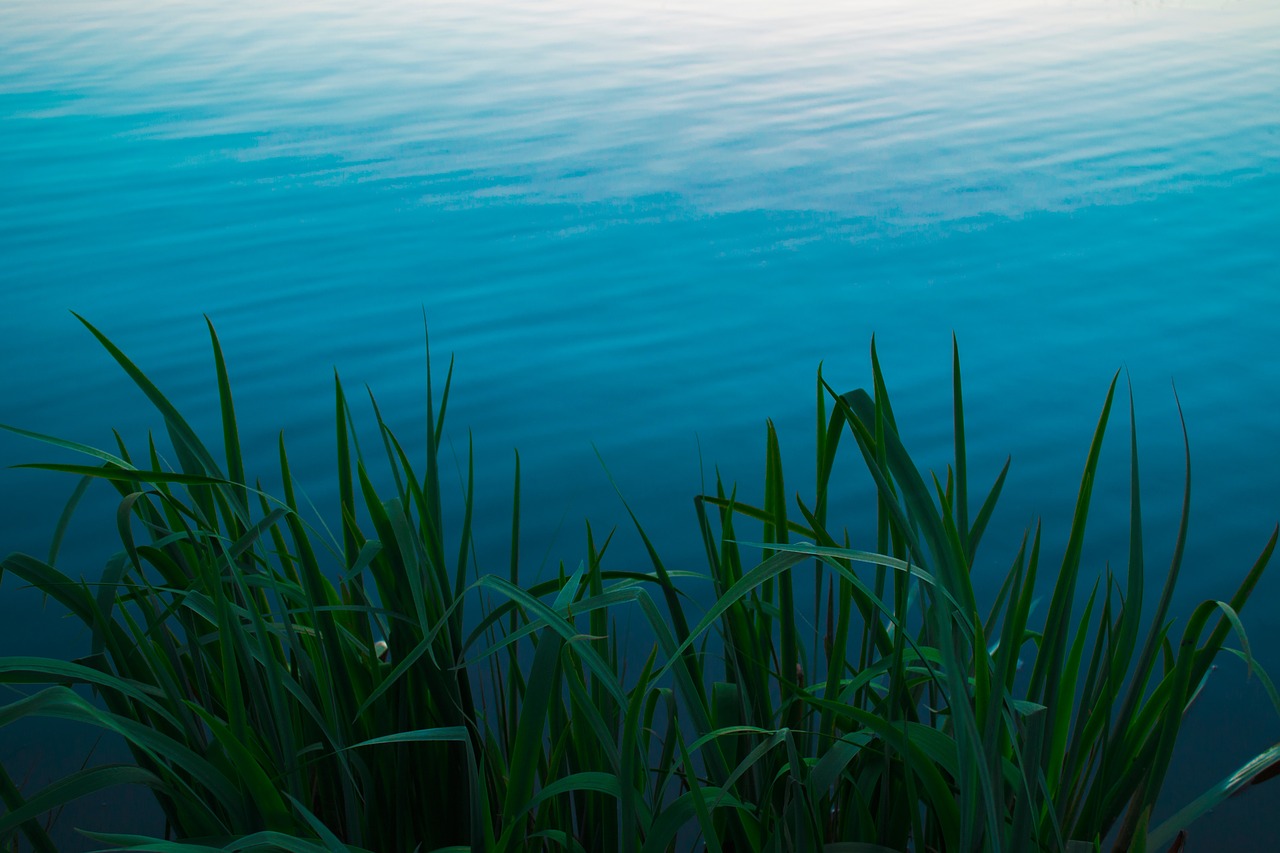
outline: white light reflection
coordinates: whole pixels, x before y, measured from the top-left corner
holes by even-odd
[[[321,179],[385,178],[423,180],[442,174],[481,175],[485,188],[464,199],[423,190],[427,203],[470,204],[494,198],[602,200],[671,193],[704,210],[808,209],[917,222],[985,214],[1008,215],[1118,200],[1275,168],[1275,93],[1280,90],[1280,5],[1271,3],[972,2],[656,2],[420,2],[413,0],[174,4],[139,0],[127,3],[11,4],[0,11],[0,86],[67,93],[56,110],[140,116],[137,133],[160,137],[250,134],[258,143],[228,156],[324,159]]]

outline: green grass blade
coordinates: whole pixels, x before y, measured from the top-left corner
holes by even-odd
[[[523,701],[510,765],[506,794],[502,810],[504,815],[515,815],[530,799],[534,789],[539,757],[543,754],[544,733],[548,718],[548,710],[559,683],[558,671],[563,639],[552,630],[545,630],[540,637],[528,677],[528,682]],[[525,841],[524,821],[509,825],[506,848],[515,845],[517,850]]]
[[[1274,776],[1274,770],[1280,763],[1280,743],[1260,753],[1206,791],[1190,803],[1180,809],[1148,833],[1147,841],[1151,849],[1159,850],[1172,841],[1179,831],[1189,826],[1196,820],[1211,811],[1227,799],[1243,791],[1249,786]]]
[[[238,428],[224,355],[212,322],[207,315],[205,317],[213,350],[219,397],[228,479],[241,486],[232,492],[236,496],[239,509],[247,516],[248,510],[248,494],[244,486],[246,480]]]
[[[967,482],[967,462],[960,360],[957,337],[953,331],[953,427],[955,462],[955,495],[956,522],[962,546],[967,554],[971,554],[969,543],[968,493]]]
[[[159,789],[166,787],[164,782],[151,772],[129,765],[108,765],[83,769],[72,773],[51,784],[39,792],[27,798],[24,804],[0,817],[0,838],[4,838],[22,824],[47,812],[58,809],[73,801],[107,788],[122,785],[143,785]]]
[[[83,324],[125,371],[163,417],[175,443],[175,450],[188,453],[203,466],[203,474],[222,478],[220,469],[213,457],[186,420],[140,368],[135,364],[98,329],[78,314],[71,312]]]

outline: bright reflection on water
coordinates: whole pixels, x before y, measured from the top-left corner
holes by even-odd
[[[56,18],[34,3],[9,12],[5,68],[10,91],[59,93],[68,100],[18,114],[131,116],[143,121],[137,132],[150,140],[249,134],[254,142],[239,158],[318,157],[337,159],[309,177],[432,179],[422,201],[467,204],[482,199],[601,201],[672,192],[704,212],[769,209],[828,211],[909,226],[991,213],[1005,216],[1125,201],[1217,180],[1256,176],[1274,163],[1275,15],[1269,4],[1000,4],[973,4],[727,4],[563,4],[309,3],[294,9],[235,3],[186,8],[60,4]],[[467,192],[466,179],[484,181],[485,193]]]
[[[594,443],[672,565],[700,565],[689,500],[699,483],[699,458],[754,489],[765,417],[777,420],[792,460],[790,489],[806,490],[814,368],[847,388],[867,381],[866,347],[874,331],[910,444],[926,466],[947,458],[950,332],[956,331],[965,357],[971,469],[985,483],[1010,452],[1014,468],[987,549],[983,578],[1003,572],[1024,526],[1042,513],[1052,548],[1061,548],[1079,469],[1106,383],[1121,365],[1134,377],[1153,570],[1166,564],[1180,493],[1180,435],[1168,378],[1176,378],[1194,446],[1196,497],[1181,612],[1203,595],[1225,596],[1278,516],[1280,252],[1280,5],[1260,2],[593,3],[589,2],[0,3],[0,420],[102,444],[114,425],[134,442],[154,420],[65,311],[75,308],[114,336],[199,423],[214,423],[202,312],[217,322],[233,373],[251,465],[269,480],[277,429],[286,429],[296,470],[320,508],[332,506],[329,388],[335,363],[350,390],[370,383],[399,432],[412,439],[421,413],[421,309],[425,305],[436,355],[459,354],[452,436],[461,458],[470,427],[476,446],[482,564],[503,566],[513,445],[525,463],[524,547],[529,575],[578,559],[582,517],[603,529],[624,519],[590,446]],[[1258,686],[1227,666],[1192,716],[1213,737],[1189,740],[1168,785],[1173,806],[1280,736]],[[0,473],[0,549],[42,553],[69,484],[21,470]],[[1123,438],[1109,444],[1093,525],[1092,567],[1123,567],[1127,505]],[[1222,806],[1194,835],[1220,849],[1261,849],[1277,841],[1266,789]],[[48,634],[51,617],[6,584],[0,602],[12,650],[80,649],[78,637]],[[1265,582],[1245,620],[1265,661],[1280,669],[1277,581]],[[83,524],[66,548],[65,567],[91,575],[114,546],[109,518]],[[20,773],[57,752],[5,737],[0,753]],[[0,464],[49,457],[37,447],[0,437]],[[846,493],[852,535],[865,535],[861,484]],[[615,559],[637,559],[634,542],[620,532]]]

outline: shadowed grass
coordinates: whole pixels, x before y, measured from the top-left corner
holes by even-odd
[[[811,501],[787,494],[777,432],[767,424],[762,504],[748,505],[720,478],[694,503],[708,561],[706,573],[671,570],[632,514],[648,554],[644,567],[604,568],[608,543],[588,527],[582,563],[536,585],[520,580],[520,458],[516,457],[509,566],[496,575],[473,562],[473,461],[469,452],[456,529],[446,530],[439,462],[453,364],[438,395],[427,360],[425,455],[416,465],[372,403],[381,458],[366,455],[356,438],[348,397],[336,375],[337,534],[321,534],[304,521],[284,439],[278,445],[282,492],[274,497],[247,481],[228,371],[210,324],[221,420],[220,455],[216,456],[148,377],[97,329],[84,323],[161,414],[177,467],[166,469],[154,438],[137,454],[120,439],[110,453],[10,426],[5,429],[87,457],[87,463],[32,465],[82,478],[58,524],[48,561],[16,553],[0,563],[3,577],[39,588],[90,630],[90,652],[80,659],[0,658],[0,679],[21,695],[0,710],[0,726],[27,717],[60,717],[114,732],[130,746],[135,764],[89,768],[25,794],[0,770],[0,844],[54,850],[40,816],[112,784],[148,785],[166,816],[165,838],[94,835],[104,845],[136,850],[476,850],[943,851],[1163,849],[1198,815],[1280,767],[1280,746],[1267,750],[1157,827],[1149,824],[1187,708],[1233,634],[1250,669],[1276,695],[1254,660],[1239,616],[1276,546],[1274,532],[1230,599],[1201,603],[1177,634],[1170,611],[1189,524],[1190,459],[1175,550],[1154,613],[1143,613],[1146,580],[1136,430],[1130,401],[1130,544],[1124,575],[1085,578],[1081,559],[1095,478],[1119,379],[1112,380],[1089,448],[1062,563],[1042,572],[1041,530],[1028,530],[994,599],[981,607],[969,575],[1009,470],[1007,462],[983,493],[970,488],[958,350],[953,369],[954,461],[941,475],[921,473],[902,442],[873,343],[873,387],[841,395],[817,377],[816,491]],[[56,569],[57,548],[87,482],[103,480],[117,490],[120,549],[92,584]],[[852,442],[854,459],[875,482],[874,541],[855,547],[830,497],[841,444]],[[618,634],[618,616],[639,610],[651,645],[639,659]],[[798,585],[812,581],[814,612],[802,615]],[[1055,580],[1042,619],[1034,604],[1049,573]],[[687,610],[710,584],[710,608]]]

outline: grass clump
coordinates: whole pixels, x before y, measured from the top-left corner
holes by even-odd
[[[153,438],[137,453],[120,440],[110,452],[8,427],[4,428],[86,456],[86,463],[35,465],[115,487],[122,547],[93,582],[71,578],[47,561],[16,553],[0,562],[3,581],[34,585],[88,627],[91,647],[82,659],[0,658],[0,679],[21,697],[0,708],[0,726],[30,716],[85,722],[125,739],[134,763],[85,768],[39,791],[24,792],[0,769],[0,845],[55,849],[39,817],[76,798],[118,783],[150,786],[166,818],[165,838],[86,832],[108,847],[139,850],[429,851],[434,850],[808,851],[1058,851],[1166,849],[1189,822],[1280,763],[1280,747],[1272,747],[1159,826],[1150,823],[1185,712],[1233,632],[1253,666],[1240,613],[1273,553],[1275,531],[1230,598],[1202,603],[1178,628],[1169,611],[1186,537],[1190,471],[1172,561],[1153,612],[1143,609],[1147,585],[1133,414],[1129,551],[1124,575],[1085,579],[1081,557],[1094,480],[1117,386],[1113,378],[1088,452],[1067,545],[1042,619],[1032,604],[1046,585],[1039,527],[1027,533],[995,598],[980,609],[969,574],[1009,466],[979,500],[971,501],[958,353],[954,365],[955,458],[944,474],[926,479],[903,446],[873,344],[873,388],[839,395],[818,376],[816,495],[787,500],[777,434],[768,426],[763,503],[747,505],[721,481],[694,503],[708,558],[706,573],[670,570],[644,532],[649,565],[612,569],[589,526],[581,564],[544,583],[522,584],[519,565],[520,479],[516,468],[510,564],[501,572],[473,565],[471,460],[457,530],[445,531],[439,456],[453,365],[437,396],[428,362],[425,458],[414,461],[372,406],[391,487],[378,492],[340,381],[334,383],[340,530],[332,540],[304,523],[283,439],[278,446],[282,493],[273,497],[246,479],[227,370],[210,324],[223,428],[216,454],[133,362],[91,324],[85,324],[162,415],[177,467],[166,468]],[[850,445],[876,485],[874,546],[854,548],[829,499],[840,444]],[[646,659],[628,662],[615,620],[639,609],[653,642]],[[699,616],[684,587],[710,579],[715,602]],[[799,583],[814,591],[813,630],[797,607]],[[759,542],[745,546],[737,529],[751,527]]]

